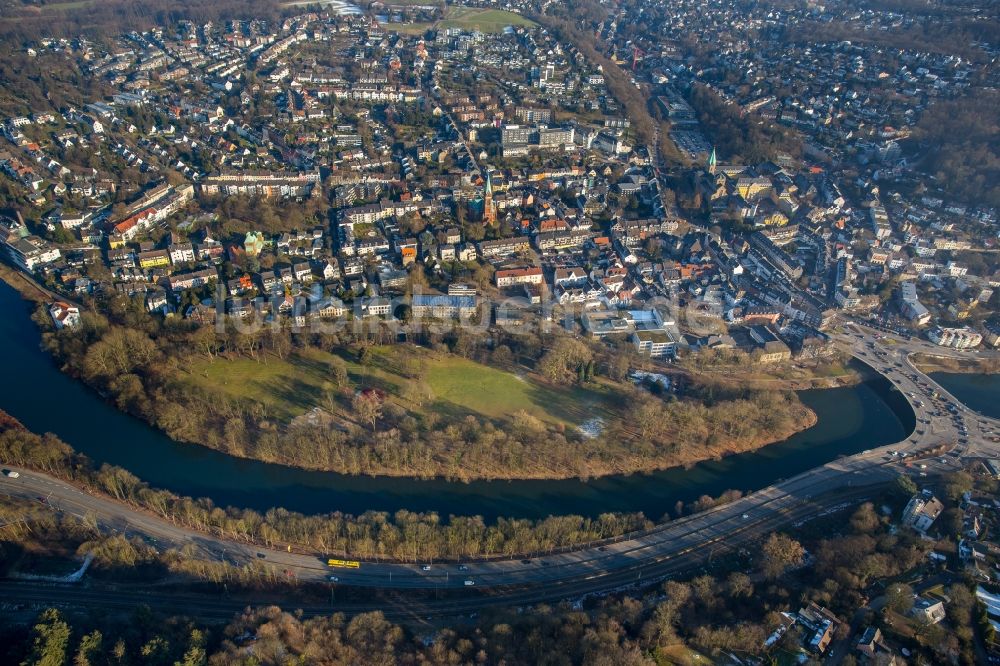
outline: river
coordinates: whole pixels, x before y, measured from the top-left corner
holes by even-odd
[[[929,376],[942,387],[971,409],[991,418],[1000,418],[1000,374],[933,372]]]
[[[36,432],[52,432],[92,459],[124,467],[152,485],[186,495],[211,498],[216,504],[265,510],[277,506],[306,513],[382,511],[436,511],[442,515],[480,515],[490,521],[499,516],[529,518],[572,513],[592,516],[611,511],[640,511],[657,520],[679,500],[688,502],[706,494],[716,496],[728,489],[753,491],[836,458],[903,439],[913,429],[913,415],[902,396],[880,377],[854,387],[800,392],[801,399],[820,417],[816,425],[784,441],[754,452],[647,475],[616,476],[592,480],[475,482],[359,477],[303,470],[236,458],[195,445],[176,442],[143,422],[121,412],[82,384],[61,373],[48,355],[41,351],[38,329],[29,318],[30,308],[15,290],[0,281],[0,364],[4,375],[0,385],[0,407]]]

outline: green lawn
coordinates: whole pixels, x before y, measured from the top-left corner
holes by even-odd
[[[387,31],[416,36],[422,35],[431,28],[432,24],[428,23],[388,23],[383,26]]]
[[[551,387],[533,379],[500,370],[460,357],[410,346],[372,347],[371,361],[365,366],[359,365],[352,354],[341,355],[347,366],[351,388],[377,388],[387,393],[392,401],[413,412],[433,410],[447,417],[459,418],[471,414],[500,419],[523,410],[547,422],[577,425],[598,416],[606,416],[620,405],[620,399],[613,385],[598,381],[585,387]],[[310,348],[281,359],[269,354],[262,355],[261,360],[199,357],[199,362],[190,367],[184,381],[213,393],[259,402],[267,408],[270,417],[286,422],[316,407],[331,408],[329,394],[333,389],[329,377],[329,366],[334,354]],[[434,402],[420,407],[403,397],[407,383],[424,381],[434,393]],[[338,416],[349,418],[349,388],[337,397]]]
[[[204,360],[200,365],[193,367],[187,381],[211,392],[224,394],[234,398],[254,400],[265,405],[273,416],[282,420],[288,420],[307,411],[322,399],[322,385],[326,378],[314,353],[306,355],[291,355],[284,361],[272,355],[264,355],[260,362],[247,358]]]
[[[317,406],[328,408],[327,392],[332,389],[329,376],[329,364],[334,358],[333,354],[310,348],[281,360],[270,354],[264,354],[259,362],[249,358],[218,358],[213,361],[203,357],[201,363],[192,368],[186,380],[196,386],[236,398],[253,400],[266,406],[271,416],[283,421],[291,420]],[[354,386],[377,387],[389,393],[398,393],[399,380],[390,373],[377,367],[363,368],[345,357],[351,382]]]
[[[523,410],[549,422],[577,425],[606,412],[617,404],[615,393],[602,383],[596,383],[589,387],[553,388],[533,380],[454,356],[444,356],[427,360],[426,380],[434,392],[437,402],[442,409],[451,406],[493,418],[501,418]]]
[[[500,33],[508,26],[516,26],[534,27],[536,23],[516,13],[501,10],[464,7],[451,7],[447,11],[444,19],[439,22],[438,27],[443,29],[450,28],[458,28],[470,31],[477,28],[484,33]],[[407,34],[420,35],[434,26],[430,23],[389,23],[384,26],[386,30]]]
[[[456,27],[467,30],[476,28],[485,33],[498,33],[508,26],[524,26],[528,27],[536,25],[534,22],[516,13],[493,9],[481,9],[465,7],[454,7],[449,10],[446,18],[441,22],[439,27],[444,28]]]
[[[713,660],[686,646],[681,644],[658,648],[655,654],[656,662],[662,666],[669,666],[673,665],[684,666],[708,666],[714,663]]]

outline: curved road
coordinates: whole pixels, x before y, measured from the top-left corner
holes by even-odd
[[[873,496],[879,488],[903,472],[914,475],[918,481],[961,468],[963,460],[976,457],[1000,457],[999,422],[969,410],[911,364],[910,355],[916,351],[967,358],[968,352],[952,352],[922,342],[876,338],[877,332],[849,323],[845,333],[834,335],[852,354],[888,378],[906,397],[916,416],[916,430],[901,442],[840,459],[754,493],[738,501],[619,540],[537,558],[426,565],[364,562],[358,570],[329,570],[321,556],[267,549],[180,527],[170,521],[100,496],[90,495],[58,479],[23,469],[19,478],[0,478],[0,493],[44,501],[54,509],[80,516],[91,515],[107,528],[141,536],[160,548],[194,544],[205,557],[237,564],[258,561],[304,581],[324,581],[336,574],[341,585],[462,592],[462,599],[427,602],[420,615],[460,614],[488,604],[506,605],[575,598],[617,590],[640,581],[648,582],[701,566],[715,555],[749,543],[773,530]],[[0,587],[8,598],[28,598],[40,594],[38,587],[6,583]],[[945,445],[950,450],[941,456],[913,459],[929,448]],[[358,611],[392,606],[381,600],[356,606]],[[405,612],[419,612],[411,599]],[[75,596],[100,593],[76,591]]]

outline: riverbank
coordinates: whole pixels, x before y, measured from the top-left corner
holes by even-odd
[[[938,373],[988,374],[1000,374],[1000,358],[982,358],[977,356],[959,357],[930,355],[922,353],[916,353],[910,356],[911,363],[925,374]]]
[[[161,398],[158,415],[170,410],[188,415],[182,421],[161,418],[153,421],[175,440],[202,445],[228,455],[312,471],[367,477],[434,479],[468,483],[478,481],[556,481],[654,473],[759,450],[815,426],[819,417],[789,391],[703,388],[683,398],[662,399],[626,384],[599,382],[592,387],[552,387],[529,375],[515,377],[450,355],[419,381],[437,395],[432,404],[414,405],[407,400],[408,390],[391,387],[391,381],[408,381],[397,377],[378,377],[378,368],[366,368],[368,382],[385,389],[384,412],[402,415],[379,417],[377,433],[352,421],[351,405],[343,391],[327,402],[344,407],[331,413],[327,405],[317,406],[285,426],[263,427],[247,418],[242,443],[226,436],[230,420],[221,424],[204,411],[203,403],[168,389]],[[304,374],[286,376],[274,372],[284,361],[271,358],[265,363],[242,363],[254,374],[228,372],[225,359],[214,362],[227,382],[209,393],[222,400],[232,384],[298,385],[300,393],[309,391]],[[544,409],[531,409],[531,405],[554,407],[558,418],[551,419]],[[453,378],[456,365],[464,375],[476,378],[470,382]],[[584,434],[584,424],[589,417],[596,423],[592,434]],[[309,365],[317,365],[316,354],[309,354]],[[412,356],[420,356],[421,349],[405,350]]]
[[[50,294],[21,272],[7,265],[4,261],[0,261],[0,280],[17,291],[25,300],[36,303],[45,303],[53,300],[52,295]]]
[[[606,513],[595,519],[574,515],[548,517],[537,521],[501,519],[489,526],[478,516],[451,516],[443,523],[437,514],[418,514],[402,510],[390,517],[370,510],[358,516],[339,513],[307,516],[278,508],[261,514],[253,510],[216,507],[209,498],[179,497],[165,490],[154,488],[122,468],[95,464],[54,435],[33,433],[16,419],[0,409],[0,461],[70,483],[80,494],[73,503],[102,512],[104,518],[114,515],[138,525],[139,514],[154,521],[146,524],[158,530],[190,541],[193,531],[243,543],[307,554],[336,555],[382,561],[412,562],[448,559],[467,561],[471,558],[484,560],[544,554],[651,529],[654,525],[640,513],[622,514]],[[739,493],[729,493],[728,500],[739,498]]]
[[[641,511],[652,518],[706,495],[718,496],[730,489],[752,491],[843,456],[902,440],[913,427],[911,411],[883,378],[876,378],[853,387],[801,392],[798,399],[818,416],[818,424],[783,441],[749,452],[647,475],[611,476],[585,481],[474,481],[462,483],[401,477],[353,476],[311,471],[242,459],[203,447],[180,443],[111,405],[81,383],[68,377],[40,348],[39,332],[28,316],[30,310],[14,290],[0,284],[0,362],[11,379],[0,384],[0,406],[36,432],[52,431],[95,462],[120,466],[154,485],[181,495],[210,498],[219,506],[247,507],[263,512],[278,506],[308,514],[342,511],[358,515],[368,510],[394,513],[400,510],[481,516],[488,522],[502,517],[533,518],[574,513],[594,517],[603,513]]]
[[[697,369],[677,366],[673,374],[688,377],[704,377],[728,386],[737,386],[758,389],[801,391],[805,390],[839,388],[854,386],[864,381],[864,375],[848,362],[837,362],[806,367],[800,366],[792,366],[783,371],[770,373],[743,368],[701,368]]]
[[[166,331],[158,320],[146,317],[144,321],[94,323],[83,346],[78,331],[46,329],[43,342],[63,370],[110,399],[118,408],[148,422],[176,440],[209,448],[235,457],[315,471],[372,477],[497,481],[586,479],[661,471],[757,450],[813,427],[818,418],[791,393],[720,384],[663,398],[607,376],[579,382],[549,382],[529,366],[510,372],[452,353],[413,345],[353,346],[341,343],[328,350],[277,338],[264,342],[274,331],[263,331],[251,352],[198,351],[215,340],[210,329],[175,326]],[[22,279],[19,292],[41,298],[46,292]],[[370,395],[377,404],[364,405],[363,395]]]
[[[356,397],[377,370],[351,368],[348,376],[366,375],[356,386],[329,392],[324,402],[308,403],[309,412],[285,422],[251,415],[263,412],[258,403],[228,395],[229,385],[273,387],[283,395],[288,386],[297,386],[296,399],[312,393],[305,374],[275,375],[275,368],[299,358],[304,351],[290,357],[242,364],[265,375],[259,379],[223,371],[228,386],[190,391],[190,384],[172,382],[156,393],[156,404],[148,411],[125,406],[176,440],[209,448],[235,457],[309,470],[367,477],[442,479],[459,482],[587,479],[661,471],[757,450],[784,440],[817,424],[817,416],[792,393],[769,389],[750,391],[733,386],[729,396],[719,387],[710,407],[699,394],[666,401],[624,384],[597,383],[597,387],[551,387],[530,376],[518,378],[450,356],[446,361],[461,364],[463,374],[477,377],[474,386],[461,396],[446,396],[433,371],[413,384],[431,386],[439,395],[428,404],[411,403],[407,379],[391,375],[372,385],[385,392],[380,413],[369,423],[359,420]],[[587,415],[600,424],[594,436],[582,435]],[[512,397],[523,389],[530,398],[524,406]],[[96,387],[115,396],[115,384]],[[464,386],[466,381],[446,379],[442,384]],[[316,353],[310,353],[307,365],[316,365]],[[224,368],[230,361],[216,359],[215,364]],[[175,366],[190,365],[190,360],[179,359]],[[416,357],[420,348],[405,350]],[[546,418],[552,408],[558,417]],[[481,380],[496,374],[499,380]],[[491,403],[489,411],[478,403]]]

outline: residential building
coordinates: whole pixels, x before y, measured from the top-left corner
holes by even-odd
[[[505,256],[521,252],[528,252],[530,249],[530,243],[528,238],[524,237],[516,237],[486,241],[479,242],[478,247],[480,256],[484,259],[488,259]]]
[[[936,624],[945,619],[946,615],[945,605],[941,600],[922,597],[918,597],[909,613],[919,621],[925,624]]]
[[[267,198],[309,197],[321,180],[319,171],[296,173],[249,171],[246,172],[225,172],[206,178],[201,187],[204,194],[233,196],[238,195],[261,196]]]
[[[416,318],[428,318],[440,319],[469,318],[475,314],[477,307],[477,297],[473,295],[440,295],[423,294],[412,296],[411,305],[412,315]]]
[[[944,509],[943,504],[932,495],[924,493],[912,498],[905,507],[902,516],[902,523],[920,532],[926,532]]]
[[[57,329],[70,328],[80,324],[80,312],[77,306],[62,301],[58,301],[51,304],[49,308],[49,312]]]
[[[908,281],[900,283],[899,290],[900,307],[902,312],[905,317],[918,326],[928,323],[931,318],[930,311],[918,300],[916,283]]]
[[[654,359],[673,357],[676,353],[676,342],[667,330],[660,329],[652,330],[636,330],[632,335],[632,341],[638,353]]]
[[[496,271],[494,276],[496,286],[500,288],[523,284],[530,284],[539,285],[543,283],[543,270],[539,267],[528,267],[530,268],[512,269]]]
[[[979,346],[983,339],[981,334],[969,328],[959,328],[937,327],[928,332],[928,337],[931,341],[940,346],[961,349],[970,349]]]
[[[171,262],[168,250],[162,249],[157,250],[152,250],[144,252],[139,252],[137,256],[140,268],[147,269],[159,267],[169,266]]]

